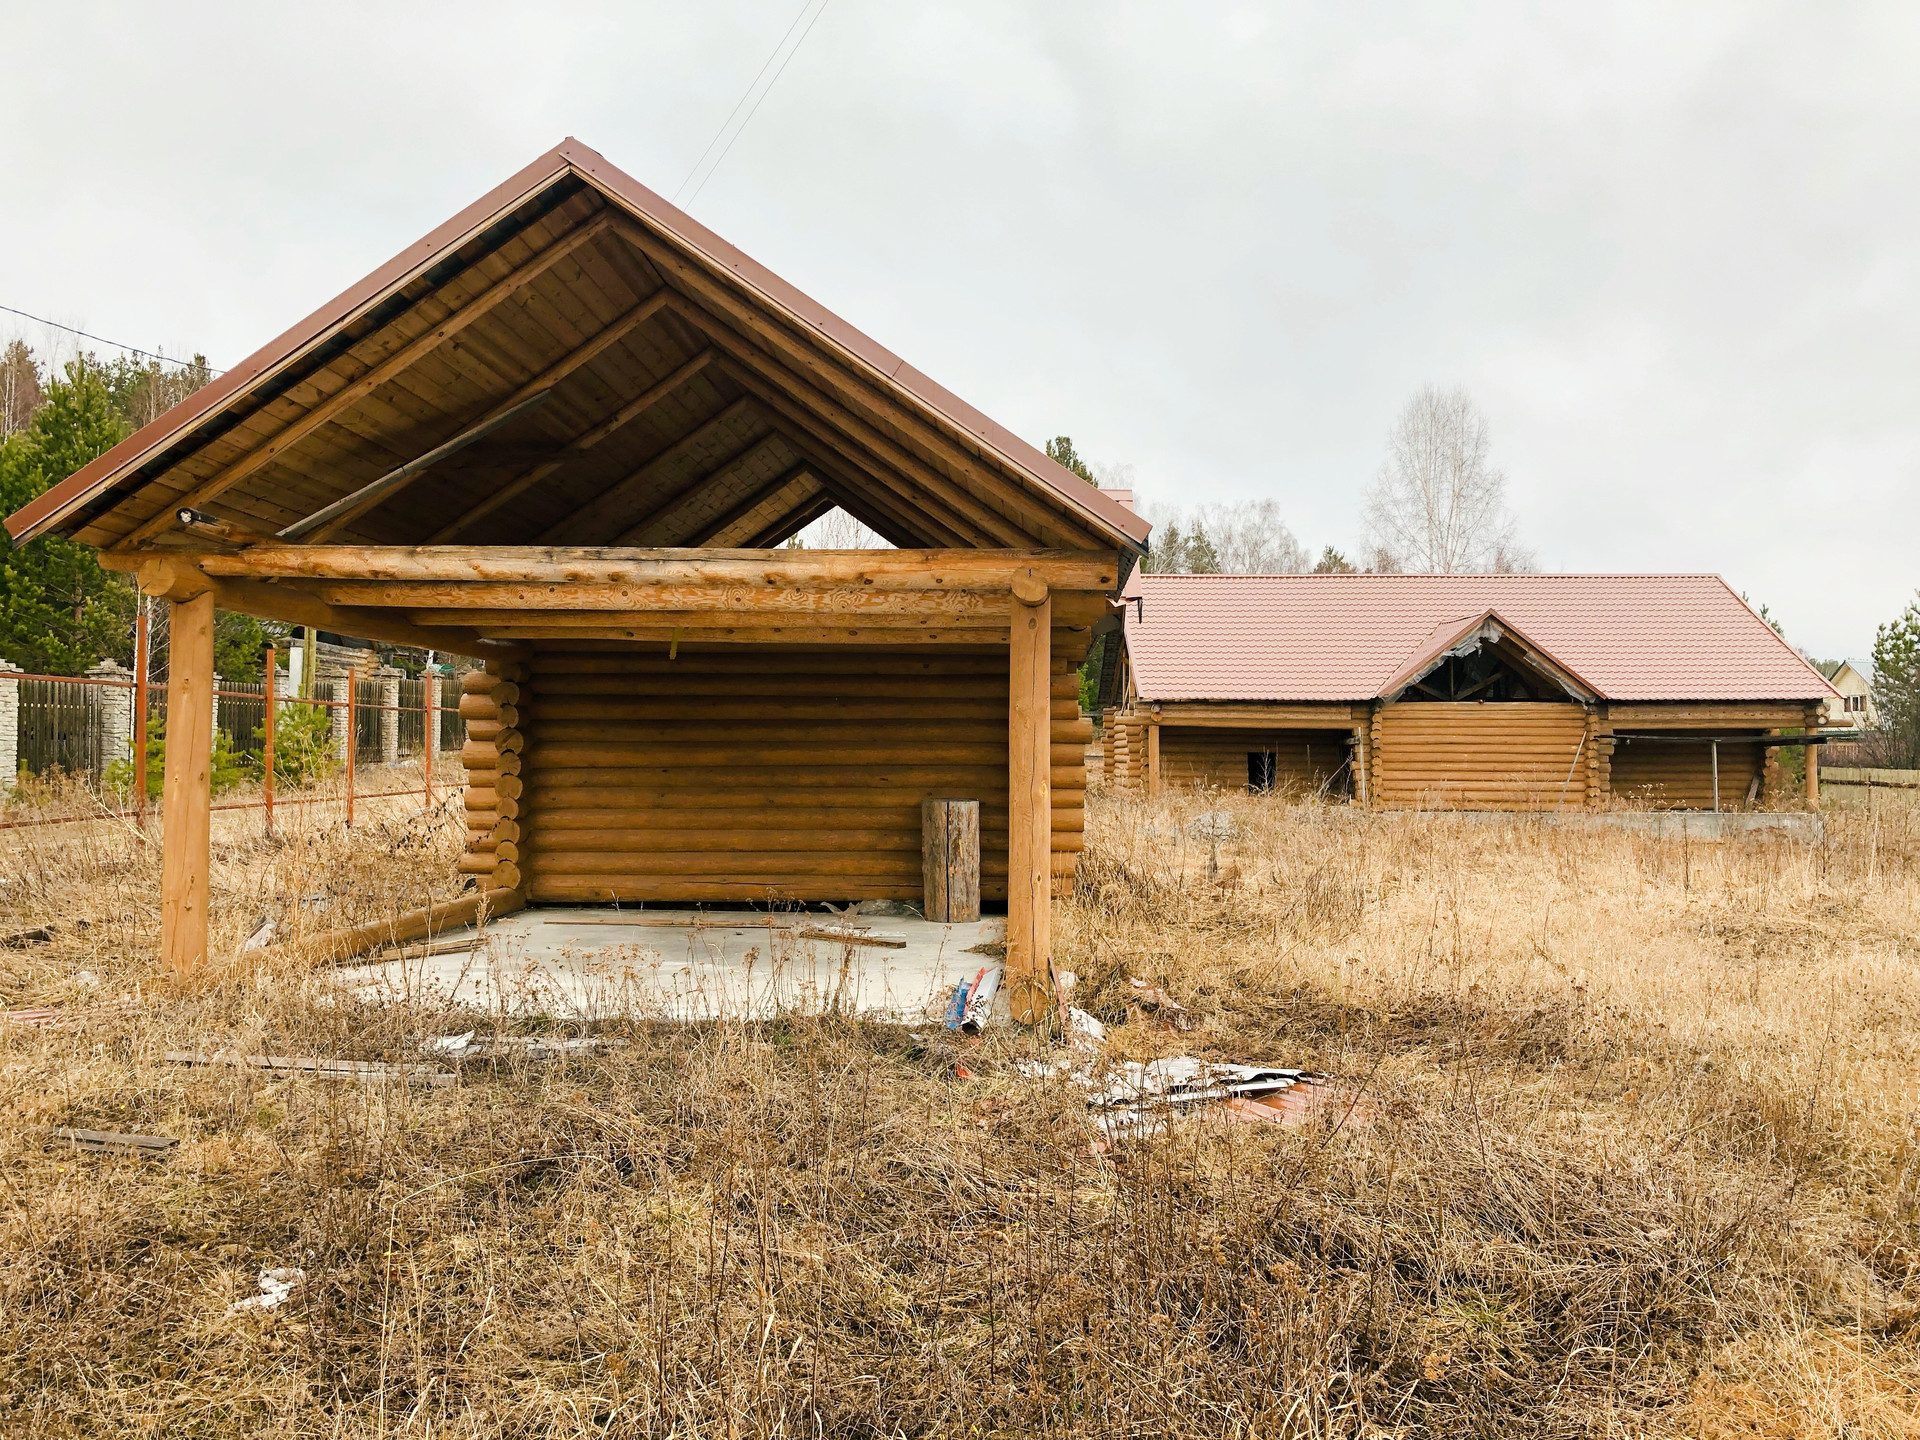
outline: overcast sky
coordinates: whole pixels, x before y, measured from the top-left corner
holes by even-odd
[[[1065,431],[1095,460],[1132,464],[1141,491],[1166,503],[1276,496],[1305,544],[1357,547],[1360,502],[1395,414],[1422,382],[1466,384],[1488,414],[1523,536],[1548,570],[1716,570],[1771,609],[1793,641],[1823,655],[1862,654],[1920,581],[1920,4],[1224,5],[833,1],[690,211],[773,269],[1035,443]],[[795,16],[800,0],[643,4],[98,5],[15,6],[0,55],[6,183],[0,190],[0,303],[138,344],[231,364],[570,133],[662,193],[672,195]],[[47,333],[0,315],[0,337]]]

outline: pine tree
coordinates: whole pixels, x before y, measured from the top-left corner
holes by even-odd
[[[0,555],[0,655],[27,669],[44,673],[77,673],[107,657],[130,663],[132,618],[137,601],[133,585],[100,569],[92,547],[50,535],[15,548],[9,539]],[[65,366],[64,378],[46,384],[43,402],[24,429],[0,441],[0,513],[12,513],[116,444],[128,431],[113,402],[103,369],[86,356]]]

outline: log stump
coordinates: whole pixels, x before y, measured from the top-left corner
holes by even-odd
[[[977,922],[980,918],[980,803],[973,799],[929,798],[922,801],[923,911],[928,920],[952,924]]]

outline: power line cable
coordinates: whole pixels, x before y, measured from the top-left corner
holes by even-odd
[[[728,140],[726,145],[688,199],[690,205],[711,179],[797,53],[831,0],[820,0],[819,6],[799,38],[787,52],[778,69],[754,102],[752,107]],[[676,204],[679,195],[699,171],[707,156],[726,133],[734,118],[753,93],[761,78],[786,45],[789,38],[816,0],[804,0],[801,8],[725,121],[673,197]]]
[[[91,340],[111,346],[161,363],[175,365],[185,368],[194,368],[193,362],[179,360],[99,336],[7,306],[0,305],[1,311]],[[209,373],[215,376],[224,373],[223,369],[207,366]]]

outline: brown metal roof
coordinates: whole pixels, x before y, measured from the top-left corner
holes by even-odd
[[[1622,701],[1814,701],[1834,693],[1828,683],[1716,575],[1200,575],[1135,574],[1126,585],[1125,639],[1138,693],[1143,700],[1354,701],[1381,698],[1491,616],[1603,699]]]
[[[717,361],[678,409],[679,430],[636,428],[633,445],[604,447],[605,475],[588,475],[565,503],[578,506],[611,476],[630,487],[645,466],[669,467],[618,523],[635,526],[677,504],[658,543],[694,543],[672,531],[718,534],[734,544],[840,502],[906,543],[954,544],[954,537],[1035,533],[1036,543],[1144,546],[1148,524],[745,255],[585,146],[570,138],[105,455],[6,519],[16,541],[55,531],[112,546],[146,526],[151,541],[169,508],[236,458],[268,452],[299,418],[427,329],[427,302],[446,312],[478,282],[476,268],[533,226],[559,239],[609,204],[670,249],[629,266],[658,269],[668,333],[626,368],[586,370],[539,416],[513,422],[435,473],[413,502],[358,538],[397,544],[429,538],[411,531],[493,494],[516,462],[541,449],[560,454],[568,437],[650,382],[686,356],[671,344],[691,324],[710,322]],[[255,510],[232,518],[269,527],[341,495],[448,440],[500,394],[472,387],[490,363],[508,389],[556,358],[512,334],[504,315],[463,350],[428,351],[441,387],[423,400],[423,383],[373,396],[367,408],[294,443],[232,495]],[[690,263],[752,309],[754,325],[798,337],[820,361],[785,361],[801,379],[863,385],[908,416],[905,426],[861,425],[866,415],[845,419],[779,388],[738,354],[742,339],[692,302],[685,284],[670,287],[665,261]],[[561,524],[533,494],[530,513],[494,517],[512,539]],[[918,470],[887,474],[892,491],[862,490],[898,440]],[[517,373],[501,359],[518,343],[529,352]],[[702,476],[700,466],[724,455],[725,477]],[[674,444],[692,444],[693,456],[675,471]],[[305,474],[275,468],[298,450]],[[612,535],[575,535],[577,543],[610,543]],[[1025,503],[998,489],[1003,483],[1030,497]],[[922,498],[912,485],[946,487]]]

